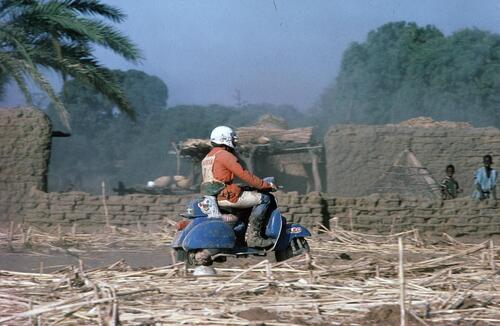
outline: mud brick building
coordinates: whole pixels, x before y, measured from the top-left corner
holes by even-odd
[[[445,166],[452,163],[456,169],[455,177],[464,190],[463,196],[469,196],[473,189],[473,174],[476,169],[482,166],[482,157],[486,154],[491,154],[495,160],[493,166],[500,170],[500,130],[493,128],[474,128],[467,123],[439,122],[433,121],[428,118],[418,118],[395,125],[382,125],[378,126],[358,125],[339,125],[329,130],[324,141],[327,165],[327,192],[335,196],[361,196],[371,194],[370,189],[378,180],[390,171],[399,155],[406,150],[410,150],[422,165],[438,183],[445,175]]]
[[[16,203],[23,201],[33,187],[42,191],[47,191],[47,180],[48,164],[50,156],[51,132],[50,122],[44,113],[35,109],[0,109],[0,220],[18,219],[19,207]]]

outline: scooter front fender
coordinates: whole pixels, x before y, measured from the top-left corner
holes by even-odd
[[[299,238],[310,237],[311,235],[310,231],[306,228],[296,223],[288,224],[284,227],[284,232],[282,232],[274,251],[285,250],[294,238]]]
[[[226,249],[234,247],[236,238],[233,229],[229,226],[221,219],[207,219],[201,223],[193,226],[182,242],[182,248],[186,251],[197,249]]]

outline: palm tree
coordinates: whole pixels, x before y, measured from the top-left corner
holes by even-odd
[[[17,84],[28,102],[32,103],[28,82],[30,80],[46,93],[56,108],[63,123],[69,128],[69,116],[63,104],[48,81],[40,71],[46,69],[60,73],[65,81],[68,76],[83,82],[104,95],[122,111],[134,118],[134,112],[109,70],[102,66],[92,52],[95,45],[107,48],[135,63],[141,59],[139,50],[128,38],[109,24],[104,23],[104,18],[118,24],[125,19],[125,15],[117,8],[102,3],[98,0],[0,0],[0,93],[7,80],[11,79]]]

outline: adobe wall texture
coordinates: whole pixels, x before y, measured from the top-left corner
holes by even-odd
[[[102,196],[96,196],[80,192],[54,193],[47,193],[33,189],[23,202],[19,204],[17,214],[17,222],[47,225],[57,224],[68,225],[75,223],[86,226],[95,225],[102,225],[106,223],[105,205]],[[134,225],[138,223],[147,224],[161,223],[167,220],[180,220],[179,214],[184,211],[187,202],[198,195],[169,196],[165,195],[129,195],[125,196],[106,196],[109,223],[116,225]],[[296,193],[279,193],[277,198],[282,210],[291,221],[311,226],[329,221],[323,211],[325,207],[323,198],[318,192],[300,196]]]
[[[467,198],[445,201],[432,201],[421,198],[404,198],[394,195],[377,195],[353,198],[338,198],[322,193],[310,193],[304,196],[293,192],[276,194],[281,211],[288,221],[298,223],[313,229],[320,223],[328,227],[334,217],[339,225],[347,229],[376,234],[388,234],[418,228],[422,234],[434,237],[442,236],[443,231],[453,236],[496,237],[500,236],[500,206],[493,202],[480,202]],[[102,197],[79,192],[59,193],[49,193],[33,190],[19,208],[18,216],[21,222],[44,225],[70,225],[74,223],[85,226],[97,226],[106,224],[105,210]],[[106,200],[109,222],[114,225],[127,225],[163,223],[167,220],[175,221],[179,219],[179,213],[183,211],[187,202],[196,195],[175,196],[129,195],[127,196],[108,196]]]
[[[50,153],[51,124],[44,113],[35,109],[0,109],[0,222],[17,218],[18,203],[24,198],[33,186],[41,190],[46,190],[48,165]]]
[[[327,198],[326,202],[328,215],[332,218],[337,217],[338,224],[346,229],[376,234],[388,234],[417,229],[423,234],[434,237],[439,237],[446,233],[454,237],[469,236],[478,238],[489,237],[500,237],[500,207],[496,202],[490,201],[481,202],[468,198],[462,198],[446,201],[433,201],[420,198],[402,198],[396,195],[374,195],[365,197],[349,198]]]
[[[464,190],[464,196],[469,196],[473,190],[472,178],[474,171],[482,165],[482,157],[486,154],[492,154],[496,163],[500,162],[500,157],[495,157],[500,151],[500,130],[493,128],[454,127],[426,128],[395,125],[373,126],[349,125],[341,125],[330,129],[324,139],[327,168],[327,191],[335,196],[350,197],[368,195],[367,189],[392,166],[399,153],[406,149],[411,149],[423,166],[427,168],[438,183],[443,178],[446,165],[454,163],[456,170],[456,178]]]

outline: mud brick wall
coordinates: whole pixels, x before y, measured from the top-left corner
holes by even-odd
[[[375,234],[389,234],[418,228],[422,235],[440,237],[444,231],[452,236],[496,237],[500,236],[500,206],[493,202],[480,202],[467,198],[445,201],[432,201],[419,198],[404,198],[394,195],[374,195],[365,197],[345,198],[319,193],[310,193],[305,196],[293,192],[276,194],[280,209],[289,222],[299,223],[313,230],[319,223],[329,227],[333,222],[346,229]],[[20,208],[20,222],[47,225],[70,225],[74,222],[84,226],[97,226],[105,224],[106,220],[102,197],[79,192],[57,193],[46,193],[33,189]],[[129,195],[125,196],[108,196],[106,200],[110,224],[118,225],[154,224],[179,219],[179,213],[183,211],[187,202],[198,195],[172,196]]]
[[[4,109],[0,108],[0,222],[16,219],[20,208],[20,203],[33,186],[41,190],[46,190],[46,182],[50,152],[51,125],[47,117],[42,111],[28,108]]]
[[[23,218],[23,222],[33,224],[52,225],[56,224],[69,225],[75,223],[86,226],[93,226],[104,225],[106,221],[105,207],[102,197],[81,192],[49,193],[33,190],[22,206],[20,214]],[[142,224],[150,224],[161,223],[168,219],[178,220],[180,212],[184,210],[187,202],[195,196],[159,196],[138,194],[123,196],[107,196],[106,200],[109,222],[114,225],[136,225],[138,222]]]
[[[48,193],[36,190],[32,190],[20,207],[21,221],[26,223],[52,225],[57,224],[70,225],[74,222],[80,225],[102,225],[106,223],[105,209],[102,197],[80,192],[54,193]],[[128,195],[126,196],[107,196],[106,203],[110,223],[116,225],[136,225],[138,221],[143,224],[152,224],[164,222],[166,219],[179,220],[179,213],[183,212],[188,201],[196,197],[198,195],[170,196],[138,195]],[[311,227],[319,223],[325,223],[326,216],[323,211],[324,205],[323,199],[319,193],[311,193],[302,197],[295,193],[281,193],[276,196],[283,213],[289,221],[303,224]]]
[[[299,223],[310,228],[317,226],[319,224],[328,225],[328,215],[326,211],[326,203],[322,194],[318,192],[312,192],[304,195],[300,195],[296,192],[291,192],[287,193],[279,193],[276,195],[276,199],[281,212],[286,218],[288,222],[295,223]]]
[[[474,128],[470,127],[458,128],[433,128],[407,127],[395,125],[372,126],[352,125],[340,125],[329,130],[324,139],[327,168],[327,191],[335,196],[350,197],[369,195],[366,190],[392,166],[399,153],[406,149],[410,148],[423,165],[438,182],[444,177],[444,170],[447,164],[454,164],[456,169],[456,178],[465,191],[463,195],[470,195],[473,189],[472,178],[474,171],[482,165],[482,158],[486,153],[494,156],[494,168],[500,169],[500,157],[496,157],[500,152],[500,130],[493,128]]]
[[[334,224],[336,218],[338,225],[346,229],[376,234],[388,234],[417,229],[423,234],[439,238],[444,233],[454,236],[493,237],[500,237],[500,205],[492,201],[481,202],[468,198],[462,198],[446,201],[432,201],[419,198],[402,198],[395,195],[373,196],[350,198],[329,198],[325,199],[330,220],[330,224]]]

